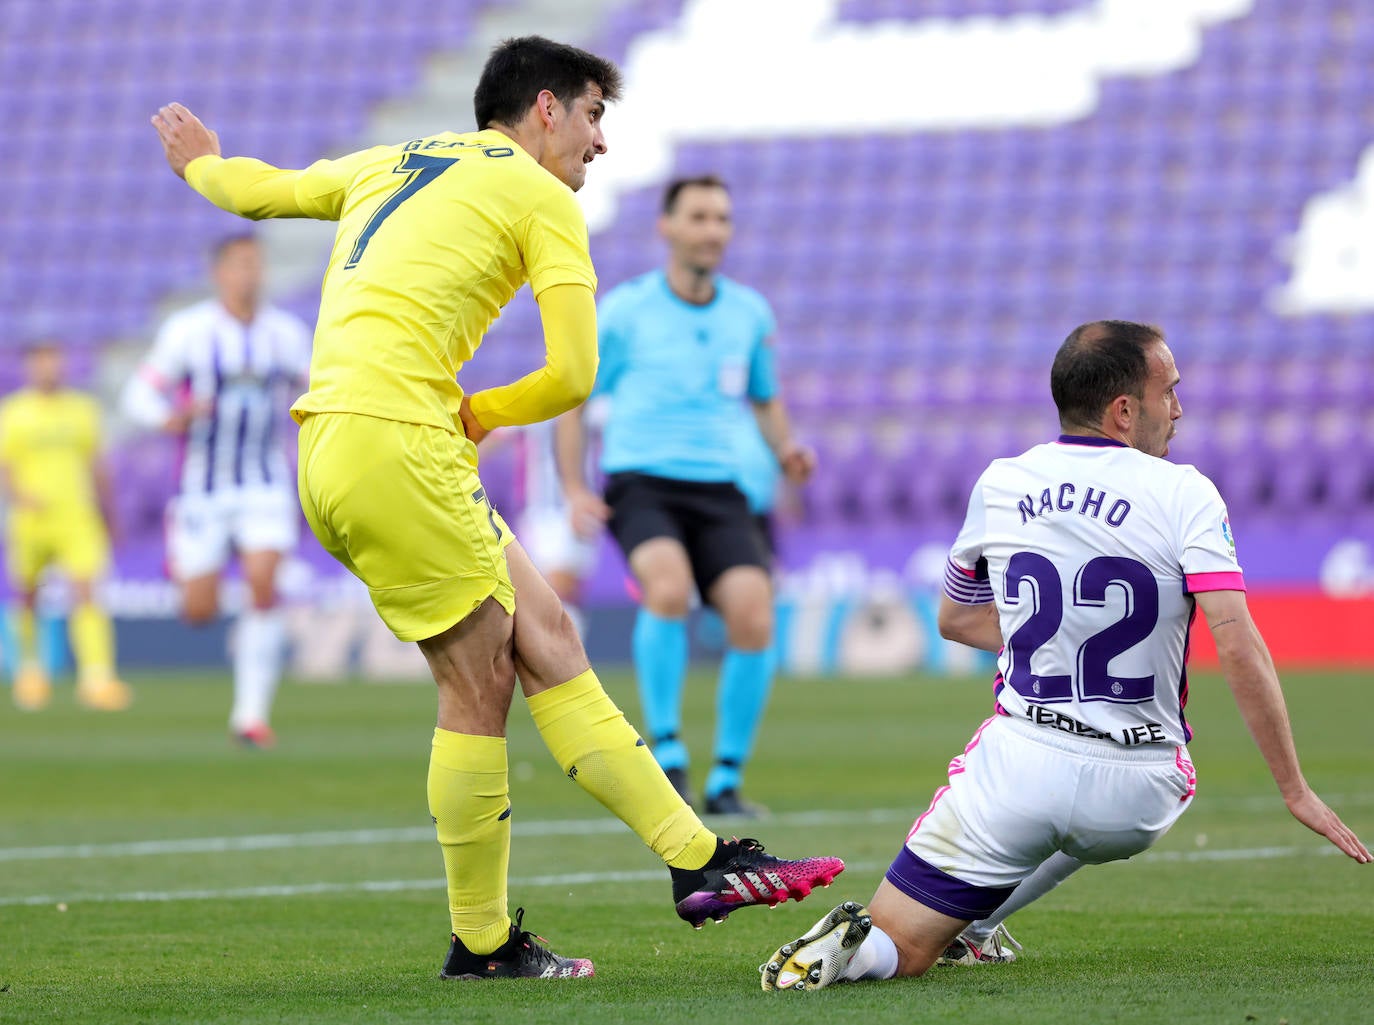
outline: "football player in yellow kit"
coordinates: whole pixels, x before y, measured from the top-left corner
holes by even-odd
[[[306,518],[324,547],[368,586],[377,611],[400,639],[418,641],[438,685],[438,721],[431,752],[427,793],[447,871],[452,940],[441,978],[579,978],[594,974],[590,959],[558,957],[507,914],[506,878],[511,816],[504,731],[517,677],[537,728],[566,774],[630,826],[669,865],[678,914],[695,926],[741,907],[802,897],[843,869],[838,858],[781,861],[752,841],[722,842],[683,802],[591,670],[577,633],[554,593],[490,503],[477,475],[476,443],[492,428],[549,419],[584,401],[593,386],[597,360],[595,282],[585,224],[573,192],[584,183],[588,163],[607,150],[600,121],[622,85],[615,65],[584,51],[533,36],[507,40],[493,50],[474,93],[477,132],[444,132],[286,171],[247,157],[222,158],[217,137],[179,103],[163,107],[153,119],[173,171],[220,208],[248,217],[312,217],[340,222],[323,286],[308,392],[292,408],[301,426],[298,486]],[[513,384],[465,395],[456,378],[500,310],[526,280],[539,304],[546,345],[546,365]]]
[[[35,606],[40,576],[51,565],[65,573],[74,597],[67,624],[77,667],[77,697],[87,708],[114,711],[129,707],[131,691],[115,677],[113,628],[108,615],[95,599],[93,587],[108,567],[110,543],[101,505],[108,509],[108,481],[100,461],[100,408],[93,397],[63,386],[64,356],[57,343],[45,340],[30,347],[24,359],[28,385],[0,402],[0,469],[9,506],[6,535],[9,576],[18,598],[13,624],[19,655],[12,695],[17,708],[34,712],[48,705],[52,686],[37,656]]]

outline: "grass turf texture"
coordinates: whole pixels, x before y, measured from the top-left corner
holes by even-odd
[[[1289,819],[1219,679],[1195,678],[1190,713],[1201,790],[1194,806],[1149,857],[1083,871],[1011,923],[1027,951],[1015,966],[937,969],[923,979],[843,987],[812,994],[762,994],[755,967],[845,896],[866,901],[905,834],[990,704],[984,681],[919,678],[892,681],[780,680],[746,792],[775,811],[770,823],[717,822],[718,830],[758,836],[780,855],[839,853],[851,866],[832,888],[776,910],[750,909],[696,933],[676,919],[657,860],[557,771],[517,702],[510,744],[515,821],[511,905],[528,907],[527,926],[551,938],[554,950],[595,959],[598,977],[586,982],[440,983],[435,977],[448,944],[442,872],[423,797],[433,699],[429,686],[285,686],[277,708],[278,750],[237,751],[224,736],[228,686],[222,677],[140,679],[133,711],[103,716],[76,710],[67,689],[38,716],[0,708],[0,1022],[516,1022],[611,1025],[616,1022],[795,1021],[1062,1023],[1369,1022],[1374,992],[1374,871],[1323,853],[1323,842]],[[1308,777],[1367,841],[1374,839],[1374,764],[1361,708],[1368,680],[1358,675],[1289,675],[1286,686]],[[13,848],[193,838],[301,833],[392,829],[363,843],[154,854],[16,855]],[[94,902],[91,896],[337,884],[335,893]],[[707,764],[713,685],[693,677],[687,721],[700,785]],[[626,676],[608,673],[608,689],[633,716],[638,708]],[[581,834],[546,824],[573,818],[606,830]],[[361,890],[366,881],[412,885],[389,893]],[[594,881],[549,879],[583,872]]]

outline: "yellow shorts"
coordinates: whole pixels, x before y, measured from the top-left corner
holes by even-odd
[[[68,578],[79,581],[92,581],[102,576],[108,568],[110,555],[108,532],[98,513],[93,510],[73,513],[32,512],[16,510],[9,517],[6,550],[9,577],[15,585],[26,589],[36,584],[44,569],[51,565],[61,570]]]
[[[346,413],[318,413],[306,416],[300,430],[298,488],[305,517],[323,547],[366,584],[379,615],[400,640],[413,641],[435,636],[463,619],[493,595],[513,615],[516,598],[503,551],[514,537],[501,516],[491,507],[477,474],[475,446],[461,435],[435,427]]]

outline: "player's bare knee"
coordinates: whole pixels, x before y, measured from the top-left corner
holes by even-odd
[[[644,607],[657,616],[668,619],[678,619],[686,617],[689,611],[693,592],[690,578],[680,576],[672,575],[642,582]]]
[[[187,595],[184,601],[182,611],[182,618],[189,624],[195,626],[205,625],[214,621],[218,614],[218,606],[215,596]]]
[[[773,640],[774,620],[771,602],[766,601],[757,606],[736,606],[725,619],[728,639],[731,647],[747,651],[757,651],[768,647]]]
[[[278,606],[278,597],[273,583],[269,581],[261,584],[250,584],[250,605],[256,611],[268,611]]]

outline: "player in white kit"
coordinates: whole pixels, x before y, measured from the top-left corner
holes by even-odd
[[[599,521],[580,524],[574,522],[572,511],[564,496],[557,465],[555,420],[521,426],[516,433],[520,513],[516,530],[532,561],[559,597],[580,635],[585,633],[585,615],[581,608],[581,583],[595,568],[602,528]],[[582,415],[589,432],[599,431],[605,421],[606,401],[599,397],[588,401]]]
[[[182,591],[184,618],[193,623],[207,623],[219,613],[219,579],[232,551],[237,552],[250,600],[239,616],[233,646],[234,700],[229,723],[234,736],[246,746],[269,747],[274,741],[269,717],[285,654],[285,626],[275,583],[279,560],[298,544],[299,516],[294,480],[283,442],[287,406],[306,384],[310,355],[310,330],[298,318],[261,301],[263,274],[260,246],[251,236],[235,236],[218,243],[211,256],[216,295],[169,317],[123,398],[125,414],[144,427],[168,431],[184,438],[178,493],[167,510],[168,564]]]
[[[1310,788],[1302,776],[1274,664],[1249,614],[1225,506],[1214,485],[1196,469],[1164,460],[1180,412],[1175,364],[1158,328],[1109,320],[1083,325],[1072,333],[1056,355],[1050,381],[1063,432],[1058,440],[992,463],[974,486],[964,526],[950,552],[939,626],[945,637],[1000,654],[995,710],[949,767],[949,779],[918,818],[869,906],[845,901],[801,937],[777,950],[761,968],[763,989],[815,989],[834,982],[922,975],[973,922],[983,923],[1009,901],[1023,907],[1079,866],[1128,858],[1150,847],[1189,806],[1197,782],[1188,752],[1186,653],[1190,626],[1199,605],[1216,641],[1223,675],[1291,813],[1360,864],[1370,862],[1369,851]]]

